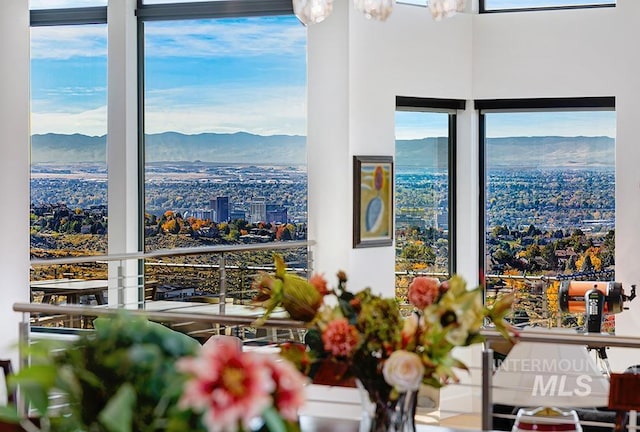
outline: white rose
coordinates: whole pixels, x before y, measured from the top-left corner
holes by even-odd
[[[402,350],[399,350],[392,353],[390,357],[385,362],[383,368],[383,375],[386,382],[400,392],[413,391],[418,390],[424,374],[425,370],[424,366],[419,356],[415,353]]]

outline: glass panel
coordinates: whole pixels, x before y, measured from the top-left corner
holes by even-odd
[[[416,5],[421,6],[426,6],[428,2],[428,0],[398,0],[397,3],[404,4]]]
[[[155,22],[145,22],[145,247],[147,251],[165,248],[280,241],[306,239],[307,203],[306,140],[306,31],[294,16]],[[286,261],[298,266],[306,267],[306,252],[291,251]],[[160,269],[154,267],[155,274],[146,277],[160,279]],[[160,281],[160,285],[175,287],[175,281]],[[252,261],[243,257],[236,265],[246,265]],[[228,283],[232,285],[241,278],[228,277]],[[181,279],[183,285],[192,282]]]
[[[183,3],[204,2],[211,1],[216,1],[214,0],[143,0],[143,4],[167,4],[172,3],[176,4]]]
[[[485,10],[519,9],[532,8],[560,7],[567,6],[580,6],[607,5],[616,4],[616,0],[485,0],[484,5]]]
[[[449,175],[448,171],[449,147],[448,125],[450,114],[433,112],[396,111],[395,198],[395,213],[396,267],[399,277],[396,284],[399,299],[404,302],[406,298],[405,290],[409,281],[408,275],[418,272],[446,278],[449,270]]]
[[[106,109],[107,51],[107,25],[35,27],[31,29],[31,253],[34,258],[57,257],[71,255],[93,255],[107,251],[107,190],[106,143],[107,119]]]
[[[29,5],[30,9],[50,9],[71,8],[84,7],[107,6],[107,0],[29,0]]]
[[[611,111],[582,111],[578,112],[547,112],[487,113],[485,146],[486,162],[486,280],[489,295],[503,289],[515,289],[520,299],[517,309],[517,319],[539,325],[582,324],[583,314],[577,315],[558,310],[558,293],[560,280],[614,281],[615,217],[615,113]]]

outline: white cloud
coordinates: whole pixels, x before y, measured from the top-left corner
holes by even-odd
[[[200,20],[157,22],[149,22],[145,24],[146,55],[150,57],[246,57],[282,55],[290,54],[297,55],[305,51],[306,39],[306,30],[301,26],[292,26],[284,18],[264,17],[229,20]],[[92,25],[37,27],[31,29],[31,54],[33,59],[68,59],[74,57],[107,57],[107,25]]]
[[[75,57],[106,57],[107,53],[107,30],[106,25],[87,25],[85,26],[61,26],[39,27],[31,28],[31,55],[32,59],[58,59],[65,60]]]
[[[78,133],[92,136],[100,136],[106,134],[107,128],[107,110],[106,105],[95,109],[78,112],[32,112],[31,117],[31,134],[38,134],[53,133],[70,134]]]
[[[264,89],[259,92],[248,90],[241,92],[226,88],[222,89],[187,89],[183,88],[164,91],[150,92],[146,102],[146,133],[156,133],[168,131],[175,131],[190,134],[209,132],[228,133],[243,131],[263,135],[279,134],[306,135],[306,109],[304,88],[292,89],[288,87]],[[42,134],[50,132],[68,134],[79,133],[93,136],[106,134],[107,114],[106,106],[88,110],[76,111],[53,106],[40,106],[32,115],[32,134]],[[200,99],[193,102],[193,94],[203,95]],[[191,95],[188,100],[180,97],[187,93]],[[216,96],[207,97],[210,92]]]
[[[150,92],[147,98],[145,124],[147,133],[155,133],[167,131],[176,131],[190,134],[208,132],[227,133],[241,131],[264,135],[279,134],[306,135],[306,105],[304,88],[267,88],[256,91],[246,88],[241,90],[224,87],[219,88],[173,89],[166,91]],[[191,102],[194,93],[202,96],[199,102]],[[188,99],[181,98],[180,94],[189,94]],[[180,104],[181,99],[186,103]]]
[[[107,6],[107,0],[29,0],[29,5],[30,9],[52,9],[61,8],[82,7],[103,6]]]
[[[191,57],[233,57],[264,56],[288,54],[298,55],[303,52],[306,44],[306,30],[301,26],[292,26],[288,23],[283,22],[282,18],[247,18],[245,19],[167,22],[150,22],[145,25],[146,55],[153,57],[183,57],[187,55]]]

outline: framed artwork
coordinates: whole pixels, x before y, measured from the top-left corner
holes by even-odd
[[[393,156],[353,156],[353,163],[353,244],[354,248],[386,246],[392,245],[393,235],[393,182],[394,178],[393,169]]]

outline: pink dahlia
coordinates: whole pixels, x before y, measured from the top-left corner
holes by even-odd
[[[339,318],[328,323],[327,327],[322,334],[322,338],[324,349],[328,351],[335,356],[349,356],[357,345],[359,341],[359,335],[357,329],[353,326],[349,324],[346,318]]]
[[[179,404],[183,408],[191,408],[194,412],[203,414],[203,420],[209,432],[236,431],[241,424],[246,429],[253,418],[261,415],[264,410],[272,404],[271,394],[275,388],[272,372],[258,354],[238,352],[236,343],[222,340],[214,344],[203,347],[198,357],[180,359],[176,365],[178,370],[188,374],[192,377],[186,382]]]
[[[276,388],[273,395],[275,408],[280,414],[285,419],[293,422],[297,421],[299,409],[303,406],[305,399],[304,387],[307,382],[306,377],[299,372],[291,363],[274,357],[268,356],[268,365],[272,372],[272,378],[276,384]]]
[[[423,309],[432,304],[436,301],[440,293],[439,287],[440,283],[438,279],[425,276],[415,277],[409,286],[408,293],[408,298],[409,302],[419,309]]]

